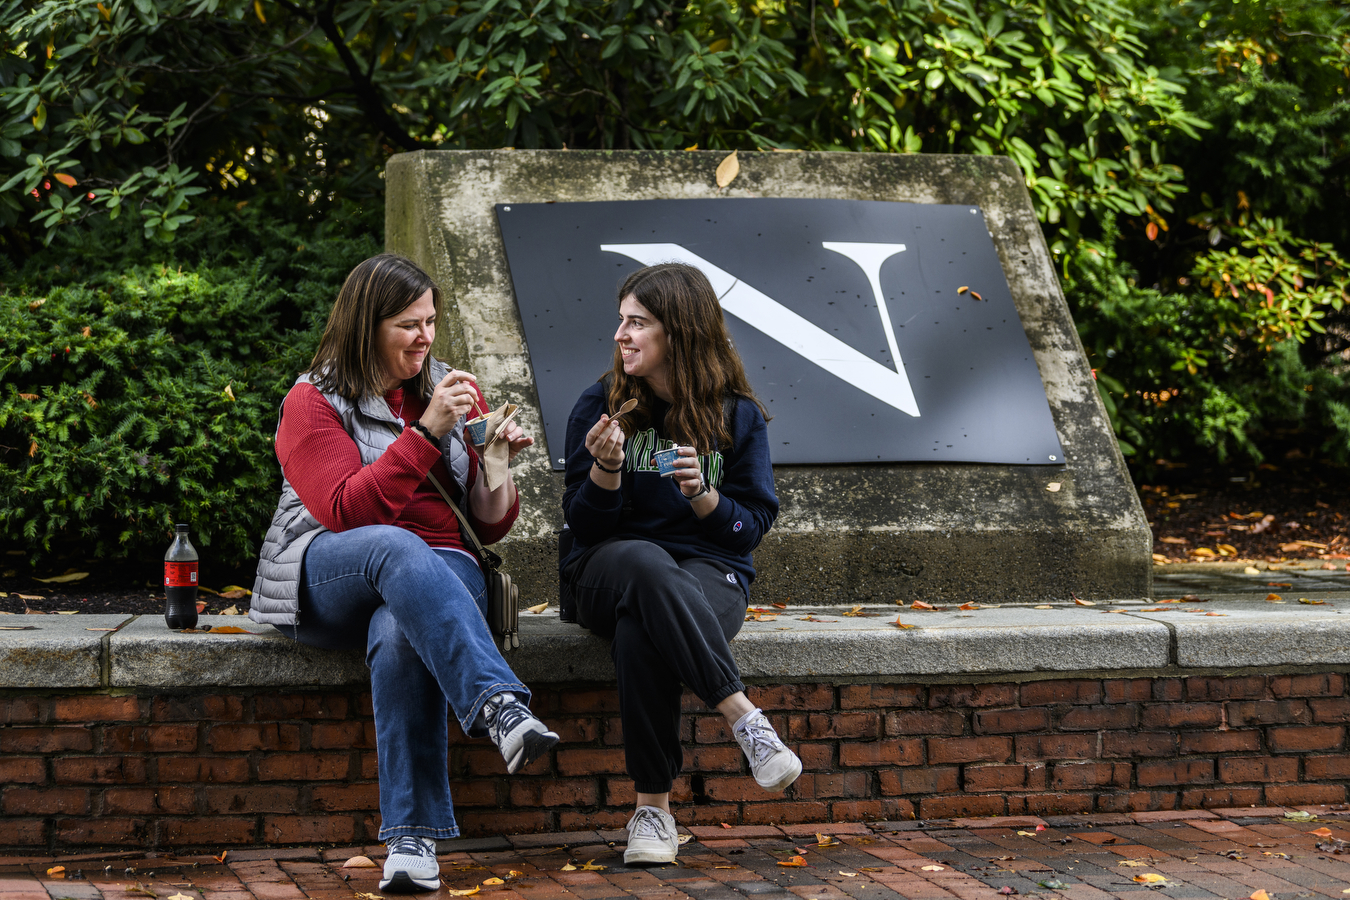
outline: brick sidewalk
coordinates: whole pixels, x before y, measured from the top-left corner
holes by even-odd
[[[443,882],[459,892],[476,887],[482,900],[599,900],[632,896],[677,900],[870,900],[900,896],[912,900],[998,900],[1010,894],[1043,894],[1049,900],[1107,900],[1154,890],[1173,900],[1242,900],[1263,889],[1271,900],[1344,899],[1350,884],[1350,827],[1345,810],[1317,808],[1317,820],[1286,819],[1282,809],[1249,809],[806,826],[693,827],[676,865],[639,869],[622,865],[622,832],[575,832],[446,842],[441,857]],[[382,847],[332,849],[296,848],[231,852],[224,858],[130,853],[88,854],[60,857],[0,857],[0,900],[377,900],[378,868],[342,868],[348,858],[364,853],[382,863]],[[1134,880],[1147,874],[1166,879],[1152,887]],[[833,841],[822,847],[816,834],[833,835]],[[446,890],[416,896],[447,897]],[[806,865],[783,866],[798,856]]]

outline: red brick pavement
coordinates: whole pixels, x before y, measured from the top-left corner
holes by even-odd
[[[1003,900],[1005,896],[1038,894],[1049,900],[1146,900],[1150,889],[1172,900],[1244,900],[1261,889],[1273,900],[1346,900],[1350,878],[1350,808],[1314,808],[1315,818],[1288,818],[1276,807],[1210,811],[973,819],[920,822],[790,826],[692,827],[677,866],[626,868],[622,862],[622,832],[576,832],[448,842],[442,845],[442,889],[435,898],[475,889],[480,900],[606,900],[636,896],[648,900],[828,900]],[[230,851],[224,857],[118,852],[52,857],[0,857],[0,900],[378,900],[379,868],[344,867],[346,860],[362,854],[382,863],[382,847],[314,848]],[[1166,883],[1153,889],[1134,880],[1145,875],[1162,875]],[[799,856],[807,866],[783,866]],[[831,835],[823,845],[816,834]]]

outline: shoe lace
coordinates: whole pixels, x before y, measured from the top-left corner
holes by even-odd
[[[389,855],[399,854],[419,857],[427,854],[427,846],[423,838],[412,835],[398,835],[385,844]]]
[[[654,811],[646,808],[638,810],[635,816],[631,833],[631,838],[644,838],[669,841],[669,837],[664,819]]]
[[[495,740],[499,742],[503,736],[509,734],[522,722],[532,717],[527,708],[518,701],[513,700],[507,702],[495,703],[490,701],[485,705],[484,716],[489,729]]]
[[[763,718],[752,720],[741,727],[741,732],[751,749],[752,757],[757,764],[763,762],[774,753],[784,748],[777,734],[770,724]]]

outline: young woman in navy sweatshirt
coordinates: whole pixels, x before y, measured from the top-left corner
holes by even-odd
[[[673,862],[678,845],[668,794],[682,766],[679,727],[682,684],[724,715],[747,758],[757,782],[767,790],[782,791],[801,774],[801,760],[784,745],[763,713],[749,701],[728,644],[743,624],[754,571],[751,554],[775,520],[778,511],[763,408],[755,398],[726,330],[718,300],[705,275],[691,265],[665,264],[643,268],[627,278],[619,292],[619,323],[612,371],[582,394],[569,417],[564,511],[574,544],[561,563],[561,579],[579,624],[609,640],[617,674],[628,774],[634,779],[637,808],[629,823],[625,863]],[[678,446],[674,475],[662,478],[651,455]],[[631,413],[614,415],[630,398],[639,401]]]

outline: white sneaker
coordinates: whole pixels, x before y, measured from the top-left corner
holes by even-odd
[[[441,883],[435,843],[431,838],[408,835],[400,835],[385,843],[388,853],[379,890],[394,893],[438,890]]]
[[[639,806],[627,825],[629,837],[624,854],[624,864],[647,863],[670,863],[675,860],[678,848],[678,841],[675,821],[671,815],[658,808],[650,806]]]
[[[758,785],[768,791],[783,791],[797,779],[803,769],[800,759],[782,743],[774,729],[760,709],[756,709],[739,719],[733,727],[733,734],[749,761],[752,772]]]
[[[542,755],[559,742],[559,736],[549,730],[545,724],[531,713],[527,706],[509,692],[503,692],[488,699],[481,709],[488,729],[490,738],[499,749],[507,764],[508,772],[513,774]]]

